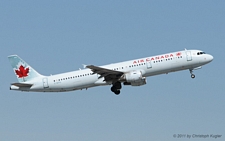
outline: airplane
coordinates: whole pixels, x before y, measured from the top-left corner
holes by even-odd
[[[202,66],[209,63],[213,60],[213,56],[204,52],[200,50],[189,50],[185,49],[185,50],[154,56],[141,58],[123,62],[115,63],[103,66],[87,65],[82,69],[75,71],[54,75],[46,76],[40,74],[17,55],[13,55],[7,56],[13,68],[13,70],[17,77],[18,82],[10,84],[10,90],[24,91],[31,92],[61,92],[86,89],[93,87],[108,85],[112,85],[111,90],[113,92],[118,96],[123,85],[139,86],[144,85],[147,83],[146,77],[163,74],[167,74],[173,72],[185,70],[189,70],[192,78],[196,78],[192,71],[202,68]]]

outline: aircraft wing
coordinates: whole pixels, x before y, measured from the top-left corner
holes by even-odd
[[[92,65],[88,65],[85,67],[91,69],[94,74],[98,74],[100,75],[99,79],[100,78],[104,77],[105,79],[105,81],[112,81],[117,80],[125,73],[123,72],[117,71],[104,68]]]

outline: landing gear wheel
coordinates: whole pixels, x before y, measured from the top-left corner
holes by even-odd
[[[120,93],[120,90],[116,90],[114,93],[117,95],[121,94]]]
[[[117,90],[113,85],[111,88],[112,93],[113,92],[117,91]]]
[[[115,82],[111,88],[111,91],[115,93],[117,95],[121,94],[120,93],[120,89],[122,88],[121,82],[117,81],[118,82]]]
[[[193,73],[193,69],[191,69],[189,70],[191,74],[191,78],[195,78],[195,75]]]
[[[113,85],[111,88],[112,93],[113,92],[117,95],[121,94],[120,93],[120,90],[116,89]]]

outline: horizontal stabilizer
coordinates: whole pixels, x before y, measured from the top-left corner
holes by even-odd
[[[30,87],[34,84],[21,83],[14,83],[10,84],[18,87]]]

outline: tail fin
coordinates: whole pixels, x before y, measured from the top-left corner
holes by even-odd
[[[12,56],[8,56],[9,62],[10,60],[11,65],[13,68],[14,72],[16,75],[19,82],[24,82],[29,81],[37,77],[43,76],[36,71],[29,65],[18,56],[16,55],[10,55]]]

